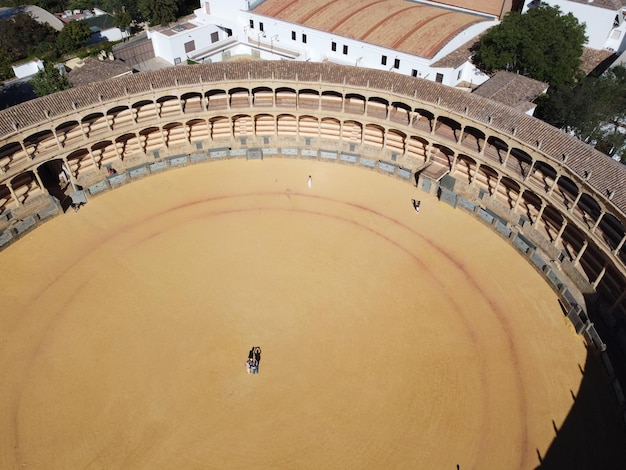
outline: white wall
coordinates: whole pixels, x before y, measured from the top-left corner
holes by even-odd
[[[188,21],[202,26],[167,37],[157,31],[147,33],[152,39],[156,55],[173,64],[180,58],[181,64],[185,62],[188,54],[184,50],[184,43],[194,39],[197,52],[207,49],[207,54],[197,56],[196,60],[209,59],[213,61],[222,61],[222,51],[211,48],[210,33],[220,30],[220,40],[226,35],[218,26],[231,29],[237,42],[230,40],[227,45],[231,54],[252,54],[263,59],[286,59],[321,62],[326,61],[340,64],[391,71],[409,76],[413,75],[435,81],[438,73],[442,73],[441,82],[452,87],[465,78],[458,78],[469,72],[459,69],[432,69],[429,65],[493,25],[498,24],[496,20],[475,25],[451,40],[437,56],[431,60],[338,36],[323,31],[311,29],[254,13],[248,10],[248,0],[200,0],[200,8],[195,11],[196,18]],[[382,60],[383,55],[387,57],[385,65]],[[336,51],[330,46],[336,42]],[[472,81],[478,83],[481,76]],[[344,46],[348,48],[344,54]]]

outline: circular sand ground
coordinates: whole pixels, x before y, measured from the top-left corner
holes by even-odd
[[[406,184],[373,172],[318,162],[269,160],[217,162],[180,169],[141,180],[94,199],[77,214],[70,212],[51,221],[0,253],[3,313],[0,317],[0,372],[3,378],[0,468],[77,468],[376,468],[535,468],[572,405],[572,396],[579,388],[586,350],[563,316],[554,292],[516,251],[480,223]],[[250,346],[263,348],[259,375],[246,375],[244,364]],[[422,198],[422,212],[415,214],[409,200]],[[307,187],[307,175],[313,175],[312,189]]]

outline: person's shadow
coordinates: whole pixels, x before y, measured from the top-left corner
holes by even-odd
[[[254,358],[257,364],[257,368],[260,364],[261,358],[261,348],[258,346],[257,346],[253,348],[253,350]]]

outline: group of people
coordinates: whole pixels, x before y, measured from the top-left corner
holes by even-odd
[[[412,200],[412,204],[414,209],[416,213],[419,213],[421,204],[421,201],[413,199]]]
[[[248,374],[258,374],[259,365],[261,358],[261,348],[258,346],[254,346],[249,350],[248,358],[245,364]]]

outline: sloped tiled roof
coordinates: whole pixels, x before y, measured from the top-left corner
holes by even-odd
[[[89,57],[84,60],[84,64],[71,70],[68,75],[68,77],[73,86],[81,86],[102,81],[111,78],[119,76],[123,74],[132,72],[132,68],[127,65],[123,62],[118,60],[99,60],[93,57]]]
[[[548,84],[511,72],[502,71],[497,73],[492,77],[473,91],[473,94],[494,100],[518,109],[528,109],[527,104],[532,102],[539,96],[547,90]]]
[[[403,0],[266,0],[253,9],[254,13],[314,29],[426,58],[431,58],[462,31],[475,24],[489,20],[487,17],[424,3],[420,3]]]

